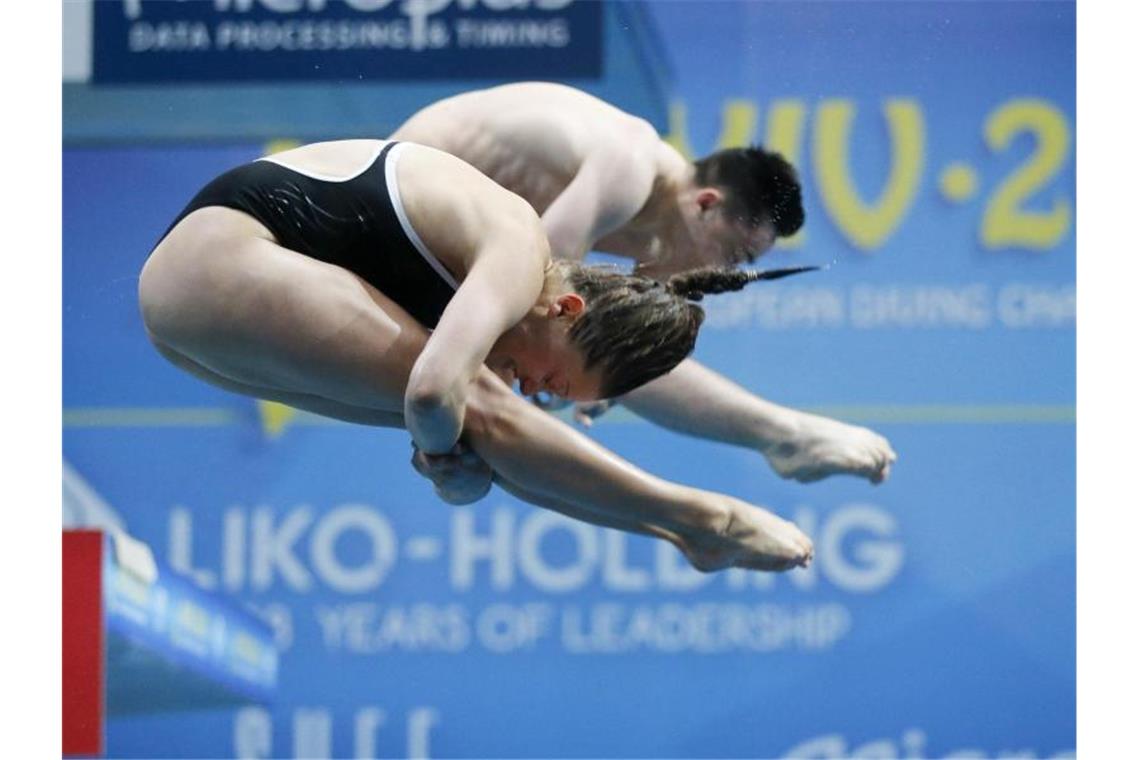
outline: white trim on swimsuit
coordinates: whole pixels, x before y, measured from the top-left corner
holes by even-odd
[[[397,143],[388,153],[385,165],[385,176],[388,193],[401,226],[405,234],[425,260],[440,277],[454,289],[458,290],[459,284],[454,277],[432,253],[414,229],[406,213],[401,199],[396,172],[399,155],[408,143]]]
[[[379,145],[373,152],[369,158],[358,171],[348,176],[341,177],[324,174],[307,169],[303,169],[279,159],[276,155],[265,156],[255,160],[271,162],[295,172],[322,181],[334,183],[341,183],[353,180],[368,170],[374,163],[389,141],[378,141]]]

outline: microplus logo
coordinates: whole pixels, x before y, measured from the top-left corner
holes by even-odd
[[[380,12],[397,3],[401,13],[411,19],[425,19],[454,6],[462,10],[470,10],[480,6],[491,12],[502,12],[532,9],[549,11],[560,10],[571,4],[575,0],[401,0],[339,0],[350,9],[362,13]],[[212,5],[216,13],[247,13],[254,9],[281,14],[306,13],[320,13],[328,7],[330,0],[213,0]],[[143,17],[143,0],[123,0],[124,15],[132,21]],[[171,0],[177,3],[194,2],[201,5],[204,0]]]
[[[95,3],[94,82],[158,82],[265,81],[327,79],[356,81],[371,80],[600,77],[602,73],[602,3],[567,0],[122,0],[122,3]]]

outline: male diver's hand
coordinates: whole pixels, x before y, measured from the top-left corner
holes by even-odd
[[[490,466],[461,440],[446,454],[433,455],[424,453],[412,442],[414,452],[411,462],[416,471],[433,482],[437,495],[446,502],[453,505],[465,505],[480,500],[489,492],[494,474]]]

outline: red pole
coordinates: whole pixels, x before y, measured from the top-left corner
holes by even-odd
[[[62,750],[65,755],[100,755],[104,750],[104,701],[105,687],[104,625],[102,596],[102,569],[104,536],[101,531],[77,530],[63,532],[62,568]]]

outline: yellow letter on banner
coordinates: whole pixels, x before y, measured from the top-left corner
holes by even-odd
[[[882,244],[896,228],[914,201],[922,171],[924,148],[924,124],[918,104],[911,100],[894,99],[887,102],[884,109],[890,131],[891,167],[886,185],[875,205],[863,204],[850,176],[849,147],[851,126],[856,110],[850,100],[827,100],[820,106],[814,136],[814,165],[822,201],[841,231],[852,244],[863,250],[870,250]]]
[[[753,141],[755,135],[757,120],[757,107],[754,102],[743,99],[730,99],[724,103],[722,130],[716,148],[717,150],[747,146]]]
[[[691,146],[687,128],[687,108],[682,100],[676,99],[670,102],[668,111],[669,133],[663,137],[664,141],[678,151],[686,160],[690,161],[694,160],[694,153]]]
[[[715,150],[733,147],[739,147],[749,144],[754,137],[757,119],[757,106],[751,100],[733,99],[724,104],[722,129]],[[695,160],[695,155],[690,142],[687,127],[687,108],[681,100],[675,100],[669,106],[669,134],[665,136],[664,140],[690,161]]]
[[[1050,103],[1037,99],[1018,99],[1005,104],[988,118],[985,127],[985,139],[991,150],[1002,151],[1009,147],[1016,136],[1024,132],[1033,134],[1037,142],[1037,149],[994,193],[985,211],[981,232],[982,243],[988,248],[1019,246],[1032,250],[1045,250],[1057,244],[1069,230],[1072,216],[1071,205],[1066,196],[1055,197],[1050,211],[1031,211],[1023,208],[1021,204],[1048,184],[1064,166],[1070,142],[1068,126],[1064,114]]]

